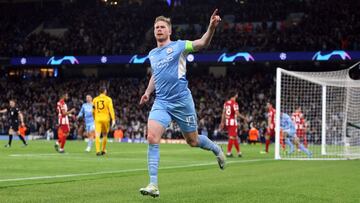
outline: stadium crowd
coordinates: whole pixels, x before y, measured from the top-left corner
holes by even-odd
[[[55,129],[56,125],[56,102],[58,101],[60,92],[67,91],[71,97],[68,103],[69,108],[77,108],[77,113],[85,99],[86,93],[96,97],[100,84],[108,86],[109,94],[113,99],[118,125],[124,132],[124,136],[130,138],[143,137],[146,133],[146,125],[147,117],[151,104],[140,106],[138,104],[141,96],[146,88],[148,79],[128,78],[113,78],[105,81],[90,79],[82,79],[63,81],[56,79],[26,80],[0,80],[0,91],[7,94],[0,94],[0,104],[2,108],[8,107],[8,100],[12,98],[16,100],[20,109],[23,113],[25,118],[25,122],[30,132],[44,136],[47,129]],[[218,129],[222,113],[223,105],[228,96],[229,89],[239,90],[239,99],[240,111],[244,114],[259,126],[266,127],[265,108],[265,103],[268,98],[274,98],[274,82],[272,74],[257,74],[249,76],[242,76],[235,73],[225,79],[222,77],[215,77],[211,75],[192,78],[190,75],[189,86],[192,91],[197,111],[199,122],[199,131],[208,134],[208,136],[215,138],[220,135]],[[71,117],[72,129],[71,135],[75,138],[82,133],[82,122],[75,122],[74,117]],[[166,134],[167,138],[176,138],[181,135],[177,126],[171,125]],[[0,119],[0,133],[6,134],[8,125],[7,116],[5,113]],[[248,132],[248,123],[241,122],[240,131]]]
[[[130,1],[123,1],[116,6],[103,3],[84,3],[80,1],[73,3],[57,5],[56,3],[46,4],[41,8],[18,5],[6,5],[0,4],[1,16],[0,21],[2,25],[0,29],[0,56],[21,56],[25,55],[44,56],[71,54],[82,55],[103,55],[146,53],[155,45],[152,35],[151,28],[155,16],[163,15],[172,17],[174,34],[172,39],[194,39],[200,37],[205,30],[208,23],[208,19],[215,5],[220,9],[220,13],[223,17],[223,22],[208,51],[281,51],[311,51],[339,49],[358,50],[360,43],[359,33],[360,25],[359,2],[331,0],[327,1],[305,0],[291,0],[293,1],[282,0],[274,2],[261,0],[247,1],[208,1],[178,0],[169,7],[165,1],[156,0],[148,1]],[[31,32],[40,25],[45,29],[50,28],[65,28],[64,32],[58,36],[52,35],[43,31]],[[33,19],[30,21],[24,19]],[[152,12],[148,12],[150,8]]]

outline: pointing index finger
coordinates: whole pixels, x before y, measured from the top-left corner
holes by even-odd
[[[217,14],[218,10],[219,9],[215,9],[212,15],[213,18],[216,14]]]

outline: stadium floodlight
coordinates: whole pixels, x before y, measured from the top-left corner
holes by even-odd
[[[276,128],[275,151],[275,159],[326,160],[360,158],[360,80],[355,80],[350,77],[349,72],[355,68],[360,68],[359,62],[349,68],[344,70],[325,72],[308,72],[290,71],[279,68],[277,69],[276,96]],[[312,152],[312,156],[308,157],[303,153],[297,150],[290,152],[287,145],[284,149],[280,144],[280,140],[285,138],[281,136],[280,117],[280,113],[283,112],[291,116],[297,107],[301,107],[304,116],[306,129],[306,136],[308,144],[308,149]]]

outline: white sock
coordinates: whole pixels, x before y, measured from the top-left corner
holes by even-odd
[[[93,139],[89,139],[88,141],[88,145],[87,145],[90,149],[92,147],[93,143]]]

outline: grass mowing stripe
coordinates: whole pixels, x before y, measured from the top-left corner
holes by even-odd
[[[60,175],[48,176],[26,177],[22,178],[2,179],[0,182],[12,182],[21,181],[32,180],[53,179],[59,178],[78,177],[85,176],[102,175],[107,174],[122,173],[131,172],[146,171],[149,169],[145,168],[137,169],[127,169],[114,171],[100,172],[89,173],[69,174]],[[194,164],[193,164],[178,166],[160,167],[159,170],[177,169],[182,168],[187,168],[205,166],[214,165],[217,163],[211,162],[208,163]],[[252,160],[246,160],[232,161],[228,161],[227,164],[242,163],[254,162],[265,161],[271,161],[273,160],[265,159],[254,159]]]

